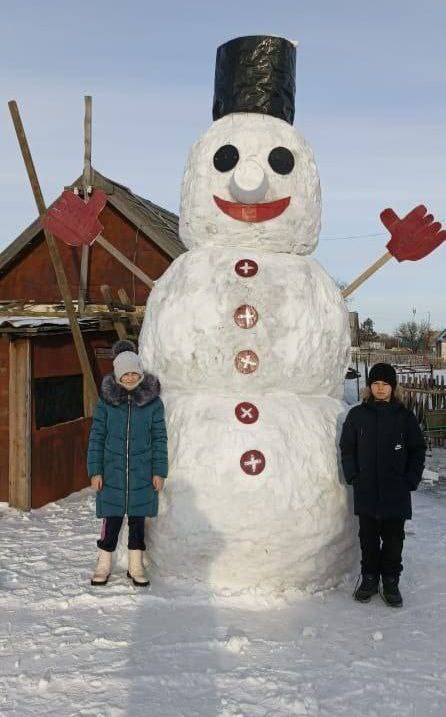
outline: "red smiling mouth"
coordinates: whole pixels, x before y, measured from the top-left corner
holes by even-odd
[[[214,200],[218,207],[226,214],[232,218],[240,221],[249,222],[260,222],[275,218],[281,214],[289,205],[291,197],[284,198],[270,202],[254,204],[247,204],[237,203],[225,200],[213,194]]]

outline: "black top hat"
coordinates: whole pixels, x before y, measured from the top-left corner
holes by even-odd
[[[248,36],[233,39],[218,47],[216,59],[213,119],[216,120],[230,113],[237,112],[252,112],[268,114],[286,121],[292,125],[294,118],[295,80],[296,62],[296,46],[291,42],[283,38],[271,36]]]

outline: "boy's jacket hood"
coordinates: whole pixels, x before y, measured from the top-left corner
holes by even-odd
[[[155,375],[144,373],[143,380],[135,389],[128,391],[116,381],[115,375],[111,373],[106,375],[103,379],[101,387],[101,396],[106,403],[117,406],[127,402],[129,394],[131,399],[136,405],[141,406],[146,405],[159,396],[160,390],[160,383]]]

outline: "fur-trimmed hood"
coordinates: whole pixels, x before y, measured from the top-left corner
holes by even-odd
[[[129,395],[136,405],[141,406],[146,405],[159,396],[160,390],[160,383],[156,376],[151,374],[145,373],[142,382],[134,389],[130,391],[127,390],[117,382],[113,373],[106,375],[103,379],[101,387],[101,396],[106,403],[117,406],[127,402]]]

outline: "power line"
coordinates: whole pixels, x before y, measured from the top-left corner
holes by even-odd
[[[320,237],[320,241],[336,241],[347,240],[366,239],[382,237],[388,236],[388,234],[384,232],[373,234],[363,234],[347,236],[333,237]]]
[[[322,241],[338,241],[345,240],[368,239],[372,239],[385,237],[389,237],[389,232],[379,232],[381,233],[367,234],[361,234],[345,236],[333,237],[325,237],[321,236],[320,239]],[[445,218],[441,218],[437,220],[434,220],[441,223],[445,221]]]

